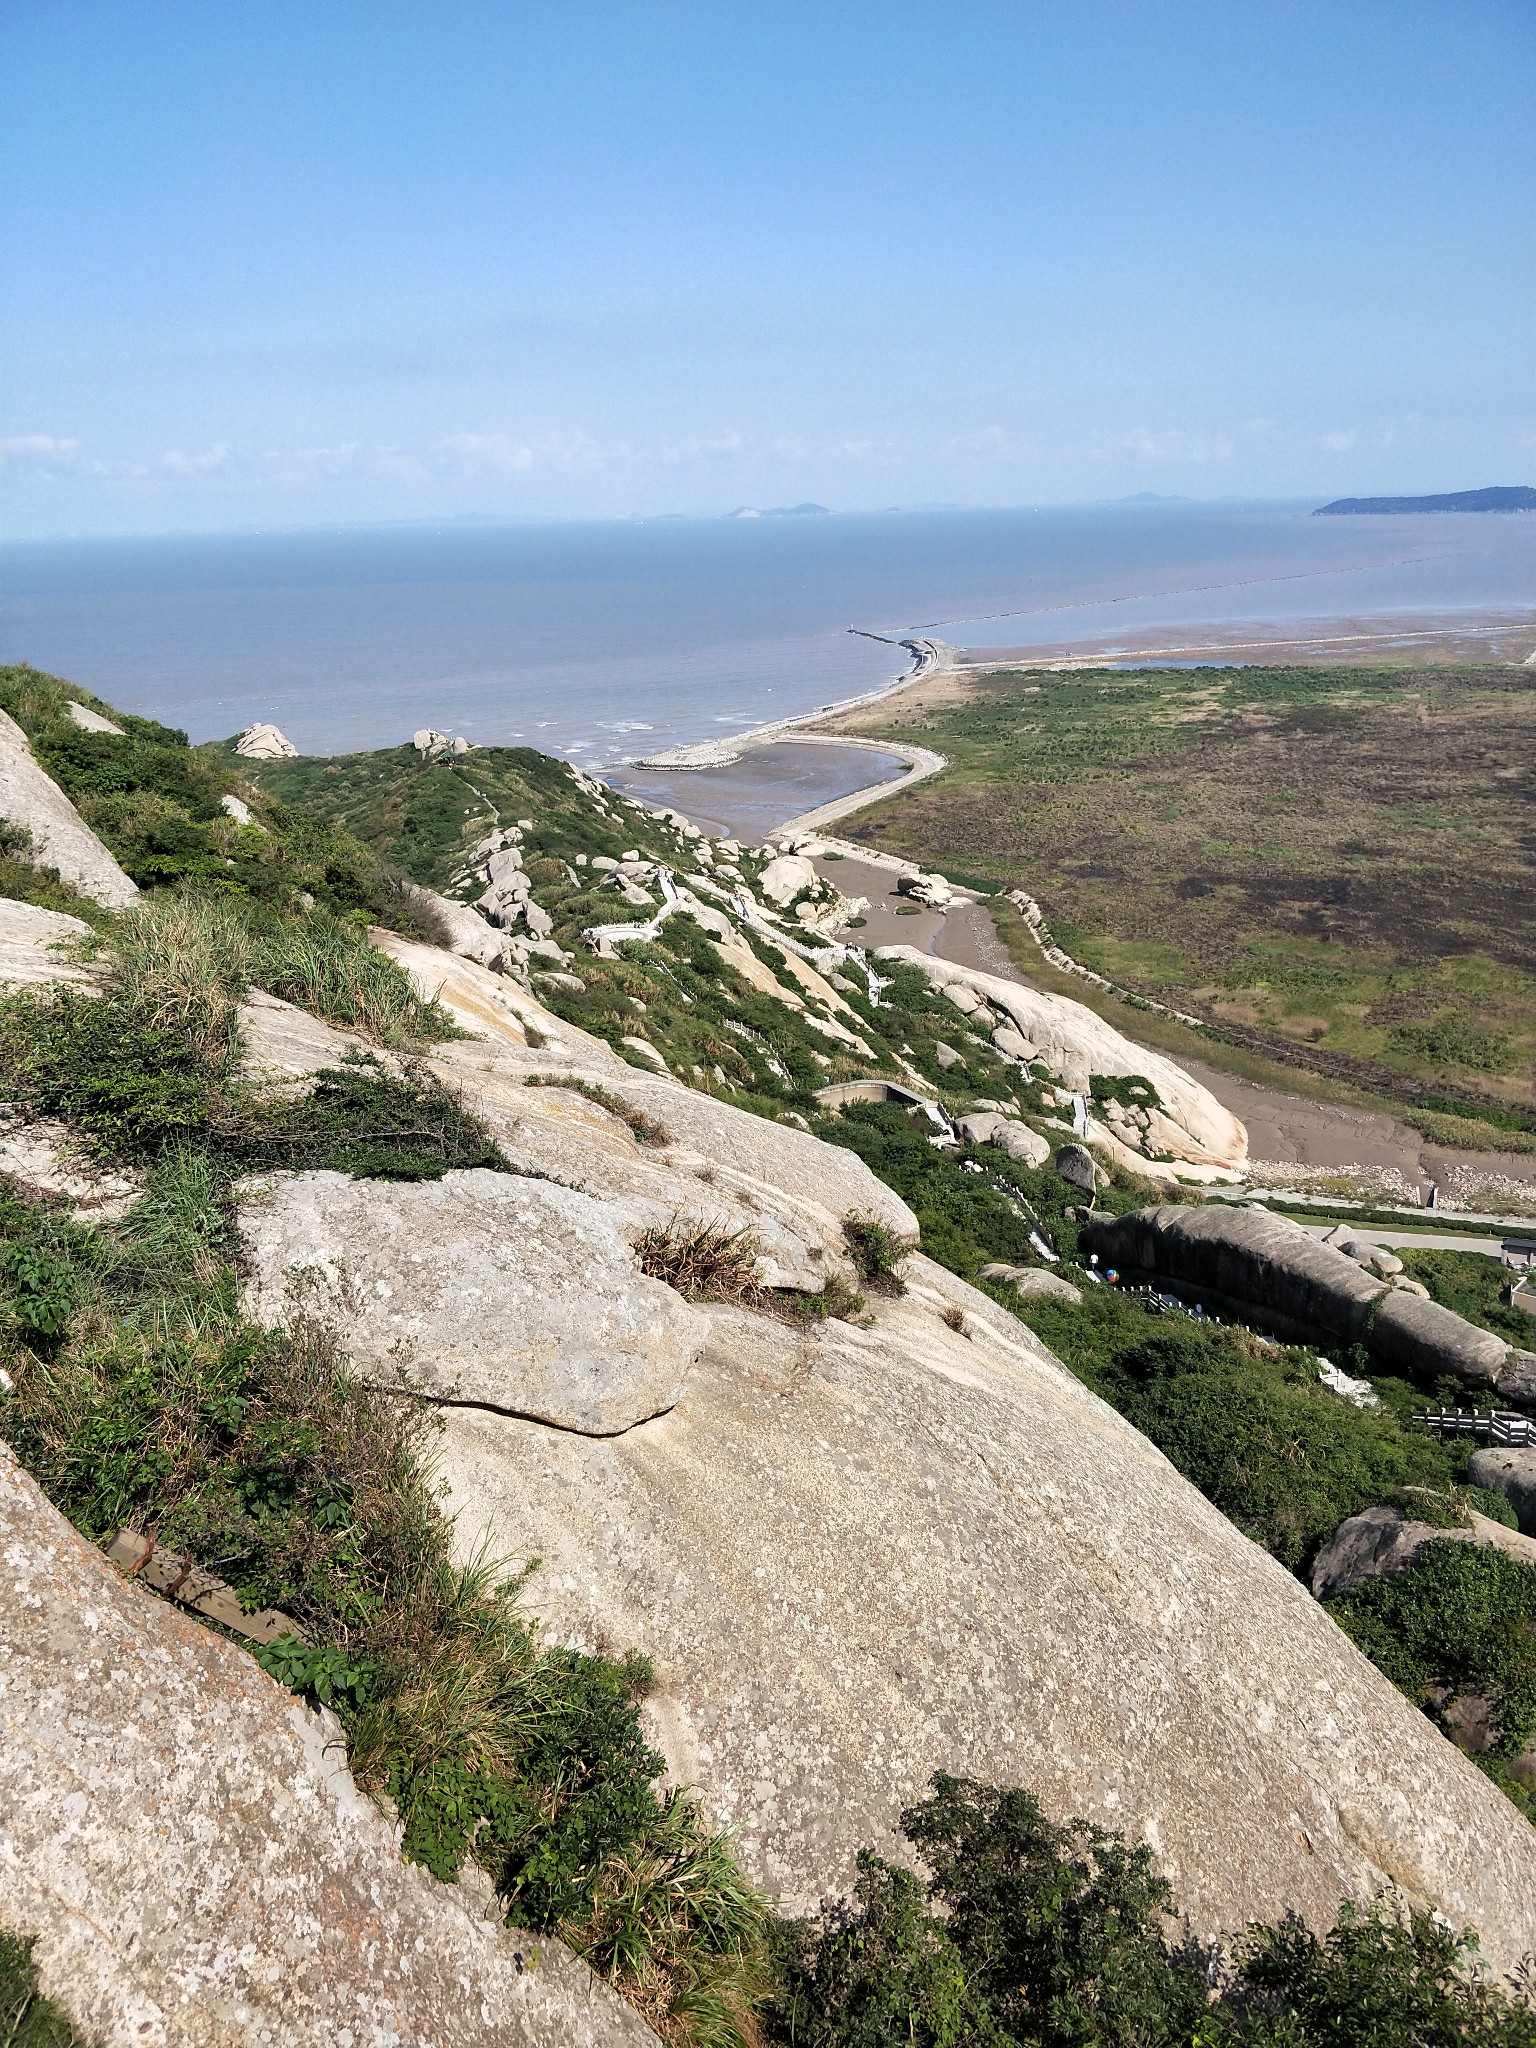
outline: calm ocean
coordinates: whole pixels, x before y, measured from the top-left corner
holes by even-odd
[[[482,741],[522,741],[602,767],[679,742],[717,737],[883,685],[907,665],[900,650],[848,633],[849,625],[892,636],[928,630],[958,645],[1011,645],[1082,638],[1149,626],[1524,608],[1536,598],[1536,515],[1312,519],[1307,507],[1160,504],[1063,509],[584,524],[473,524],[162,539],[13,544],[0,551],[0,656],[68,675],[119,705],[184,726],[195,740],[228,734],[258,718],[276,722],[308,753],[393,744],[426,723]]]

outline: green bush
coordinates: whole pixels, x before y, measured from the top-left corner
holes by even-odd
[[[1536,1317],[1500,1299],[1510,1282],[1510,1272],[1500,1259],[1478,1253],[1443,1249],[1405,1249],[1400,1253],[1406,1273],[1426,1286],[1432,1299],[1474,1324],[1489,1329],[1520,1348],[1536,1348]]]
[[[1297,1920],[1249,1927],[1229,1958],[1177,1934],[1172,1889],[1153,1867],[1150,1850],[1078,1819],[1053,1825],[1030,1794],[938,1775],[930,1798],[902,1815],[902,1828],[930,1873],[927,1880],[863,1853],[852,1899],[777,1936],[778,1985],[766,2016],[769,2039],[799,2048],[882,2048],[897,2041],[936,2048],[1370,2048],[1532,2048],[1536,2020],[1516,1985],[1507,1990],[1477,1975],[1475,1939],[1449,1931],[1428,1912],[1345,1906],[1332,1933],[1320,1937]]]
[[[0,2043],[5,2048],[89,2048],[84,2036],[80,2035],[59,2007],[38,1992],[33,1953],[35,1939],[0,1930]]]
[[[1388,1677],[1443,1725],[1446,1711],[1467,1694],[1485,1698],[1491,1706],[1490,1744],[1477,1760],[1503,1783],[1503,1768],[1536,1737],[1536,1570],[1490,1546],[1459,1542],[1428,1542],[1404,1571],[1367,1581],[1328,1603],[1330,1613]]]

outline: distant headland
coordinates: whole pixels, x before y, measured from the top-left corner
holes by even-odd
[[[1490,487],[1462,492],[1415,496],[1340,499],[1317,509],[1316,515],[1425,513],[1434,512],[1512,512],[1536,510],[1536,487],[1519,486],[1515,487]]]

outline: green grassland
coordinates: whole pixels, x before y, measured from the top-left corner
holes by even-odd
[[[979,676],[960,700],[902,722],[899,707],[845,721],[865,734],[920,735],[950,757],[947,772],[860,815],[849,835],[1036,896],[1059,945],[1132,990],[1206,1017],[1236,1045],[1390,1095],[1402,1081],[1469,1103],[1528,1105],[1536,1043],[1536,922],[1530,917],[1531,829],[1525,770],[1536,735],[1536,678],[1508,670],[1239,669],[1015,672]],[[1019,960],[1035,974],[1040,957],[1029,947]]]

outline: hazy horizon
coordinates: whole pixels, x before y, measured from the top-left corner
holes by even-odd
[[[697,517],[812,500],[839,511],[1089,505],[1147,492],[1205,502],[1279,502],[1471,488],[1536,472],[1529,369],[1536,175],[1516,145],[1536,64],[1536,14],[1513,0],[1294,0],[1263,13],[1195,0],[1151,10],[1127,4],[774,4],[750,11],[693,0],[459,0],[210,8],[198,1],[13,0],[0,14],[0,99],[12,137],[0,213],[6,534],[17,539],[338,527],[470,517],[567,520]]]

